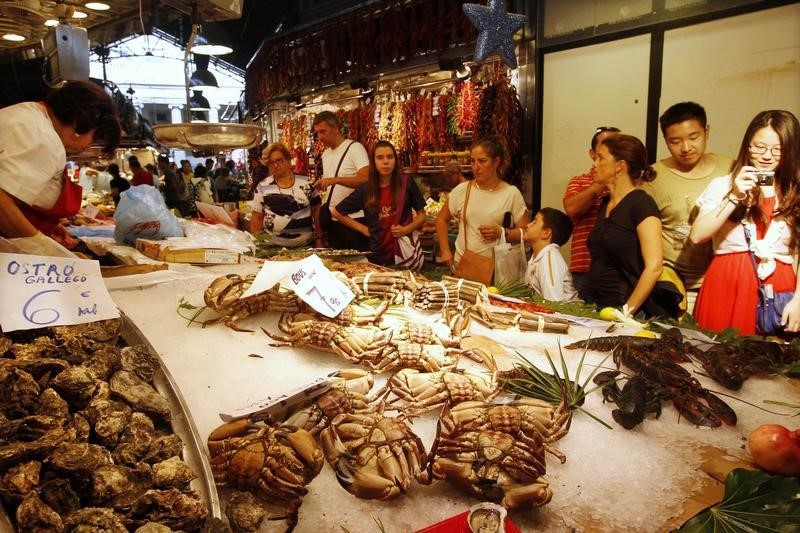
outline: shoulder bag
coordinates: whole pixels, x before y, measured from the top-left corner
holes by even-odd
[[[748,248],[748,252],[752,263],[758,284],[758,302],[756,310],[756,330],[761,333],[766,334],[773,334],[782,332],[785,327],[781,324],[782,316],[785,307],[794,295],[794,291],[786,291],[775,293],[771,284],[764,284],[758,274],[756,258],[751,247],[751,235],[744,221],[742,221],[742,225]]]
[[[395,265],[406,269],[418,271],[422,266],[424,262],[424,257],[417,229],[410,233],[401,237],[395,238],[395,250],[394,255]],[[400,203],[396,206],[395,221],[395,225],[400,225],[406,197],[408,184],[408,176],[403,174],[402,181]]]
[[[468,236],[467,225],[467,207],[471,189],[474,183],[470,181],[466,192],[462,216],[462,221],[464,233],[464,252],[461,257],[455,272],[455,276],[482,283],[487,286],[491,284],[494,267],[494,257],[486,257],[467,249]]]
[[[333,195],[333,191],[336,185],[335,184],[330,187],[326,201],[321,207],[319,213],[319,222],[322,229],[326,228],[334,221],[330,209],[330,205]],[[355,141],[351,141],[346,148],[340,159],[333,177],[338,177],[338,173],[345,158],[347,153],[354,142]]]

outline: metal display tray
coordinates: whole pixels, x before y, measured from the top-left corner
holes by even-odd
[[[183,445],[182,460],[198,475],[190,484],[190,488],[198,493],[209,509],[209,518],[222,518],[219,499],[208,457],[204,450],[204,444],[198,437],[198,432],[184,399],[175,381],[165,366],[161,358],[137,326],[127,317],[123,315],[122,338],[129,346],[144,345],[152,355],[158,359],[161,368],[154,374],[152,383],[156,390],[166,399],[170,406],[172,431],[181,438]],[[18,532],[11,520],[4,505],[0,505],[0,532]]]

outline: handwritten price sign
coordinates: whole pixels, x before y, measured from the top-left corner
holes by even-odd
[[[286,283],[299,297],[319,312],[328,317],[335,317],[355,298],[354,294],[325,267],[318,256],[313,255],[299,262],[299,266],[290,273]]]
[[[0,253],[0,292],[3,296],[3,304],[0,308],[0,325],[4,331],[24,330],[57,325],[69,325],[119,317],[119,312],[110,297],[102,280],[98,261],[89,260]]]

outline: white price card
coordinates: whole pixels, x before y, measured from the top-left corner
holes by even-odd
[[[25,330],[49,326],[78,324],[120,317],[119,313],[103,282],[98,261],[93,260],[16,254],[0,253],[0,292],[3,296],[3,304],[0,308],[0,325],[4,331]]]
[[[302,260],[289,262],[275,261],[266,261],[249,288],[243,293],[242,298],[263,292],[271,288],[280,281],[287,287],[293,290],[299,297],[317,311],[328,317],[335,317],[356,297],[345,284],[335,278],[325,266],[317,255],[312,255]]]

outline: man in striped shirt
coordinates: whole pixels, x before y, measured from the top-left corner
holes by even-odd
[[[564,210],[571,219],[574,225],[571,248],[571,256],[569,268],[575,288],[583,299],[585,291],[591,259],[586,243],[587,238],[595,224],[602,199],[607,192],[605,187],[595,182],[594,178],[595,174],[594,167],[587,172],[574,177],[569,180],[563,199]],[[608,137],[621,131],[617,128],[603,126],[595,129],[590,144],[589,156],[593,162],[595,158],[595,151],[598,144]]]

